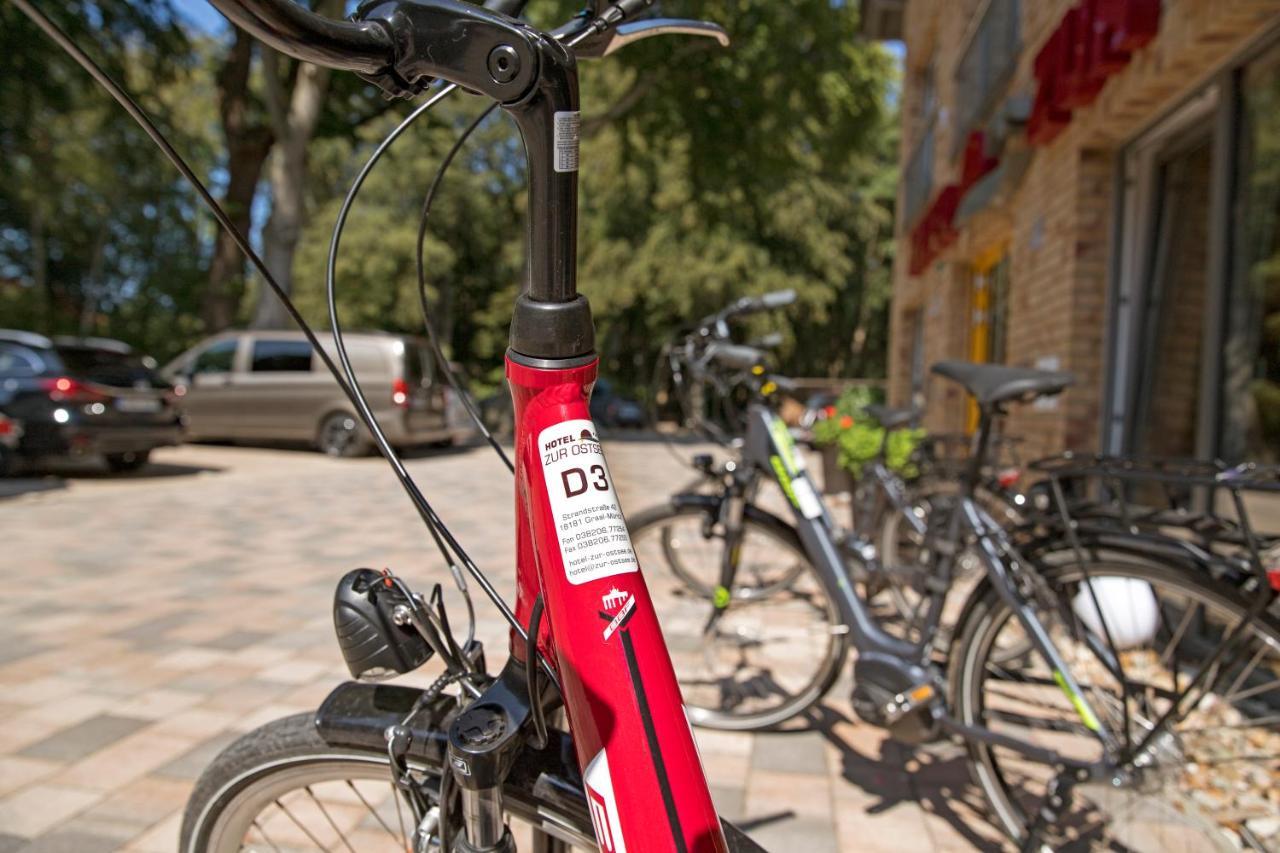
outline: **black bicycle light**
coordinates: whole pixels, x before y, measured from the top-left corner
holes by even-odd
[[[333,611],[335,632],[343,657],[353,677],[364,680],[381,680],[414,671],[432,656],[432,649],[415,628],[410,618],[412,605],[401,590],[380,573],[371,569],[361,568],[347,573],[340,581],[335,592]]]

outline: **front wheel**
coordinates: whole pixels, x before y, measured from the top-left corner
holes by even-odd
[[[179,853],[236,853],[243,850],[342,850],[351,853],[376,853],[425,849],[414,840],[417,831],[409,804],[392,782],[392,773],[385,753],[371,753],[331,747],[318,736],[313,714],[300,714],[273,722],[247,734],[226,748],[205,771],[187,804],[180,837]],[[511,827],[521,849],[555,849],[546,845],[551,836],[593,850],[590,827],[577,827],[577,821],[548,803],[533,802],[513,791],[503,793],[505,814],[520,821]],[[426,780],[429,799],[438,791],[440,767],[413,763],[410,767]]]
[[[337,412],[327,416],[322,422],[318,430],[316,443],[319,450],[327,455],[343,458],[350,458],[363,456],[369,453],[371,445],[364,435],[362,426],[354,415],[344,412]]]
[[[833,599],[806,554],[793,527],[751,505],[744,516],[738,575],[731,590],[715,592],[726,544],[723,532],[716,529],[714,504],[662,507],[636,516],[630,525],[635,549],[646,576],[692,723],[701,726],[734,731],[774,727],[805,711],[828,691],[840,672],[847,652],[847,634]],[[680,562],[669,559],[674,549]]]
[[[150,457],[150,450],[144,450],[105,454],[105,461],[109,470],[114,473],[124,473],[140,470],[148,464]]]
[[[1280,802],[1275,783],[1280,766],[1280,624],[1270,612],[1242,625],[1250,603],[1233,587],[1186,568],[1127,555],[1096,552],[1083,566],[1065,551],[1044,556],[1037,566],[1062,605],[1036,611],[1096,714],[1118,742],[1118,750],[1107,754],[1086,720],[1055,682],[1055,674],[1030,647],[1020,621],[989,583],[979,586],[957,631],[957,644],[952,654],[951,689],[955,715],[962,723],[990,728],[1003,735],[1053,749],[1060,755],[1088,763],[1104,760],[1115,767],[1106,777],[1077,785],[1044,842],[1054,849],[1119,849],[1163,853],[1170,850],[1223,851],[1258,842],[1261,849],[1278,849]],[[971,767],[1001,826],[1014,838],[1022,839],[1056,771],[1002,746],[970,741]],[[1137,748],[1232,630],[1240,624],[1243,643],[1211,672],[1209,689],[1186,700],[1187,708],[1139,754]],[[1121,670],[1106,666],[1099,650],[1115,647]]]

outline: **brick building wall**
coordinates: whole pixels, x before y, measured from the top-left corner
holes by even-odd
[[[1054,367],[1075,373],[1078,384],[1057,400],[1017,408],[1009,418],[1009,431],[1027,437],[1029,453],[1098,449],[1106,384],[1107,306],[1113,258],[1119,154],[1126,144],[1192,93],[1275,22],[1280,13],[1280,0],[1165,0],[1158,35],[1109,80],[1093,104],[1076,110],[1064,131],[1049,144],[1028,149],[1029,161],[1014,184],[960,224],[958,239],[920,274],[910,275],[909,223],[900,218],[891,325],[890,393],[895,402],[905,402],[911,394],[911,317],[923,316],[924,364],[944,358],[967,358],[970,350],[972,269],[976,259],[993,251],[1005,251],[1009,264],[1007,364]],[[956,67],[987,4],[981,0],[908,0],[903,23],[906,54],[902,99],[903,127],[900,162],[904,172],[925,131],[934,132],[933,191],[959,178],[961,129],[955,120],[960,93]],[[1021,50],[1005,96],[1035,95],[1032,59],[1073,3],[1066,0],[1021,0]],[[925,376],[928,428],[953,432],[965,425],[965,396],[946,380]],[[930,80],[936,109],[926,115]]]

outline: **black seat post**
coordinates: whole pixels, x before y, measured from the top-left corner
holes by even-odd
[[[981,473],[989,448],[994,420],[998,412],[995,405],[987,404],[980,406],[980,414],[978,430],[974,438],[971,450],[971,456],[963,484],[963,492],[966,497],[973,497],[981,477]]]

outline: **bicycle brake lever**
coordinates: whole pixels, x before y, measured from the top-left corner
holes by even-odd
[[[609,55],[632,43],[653,37],[672,34],[697,36],[716,39],[722,47],[729,47],[730,38],[725,29],[716,23],[687,19],[663,18],[652,18],[622,23],[598,34],[587,37],[573,47],[573,51],[578,58],[601,58]]]

